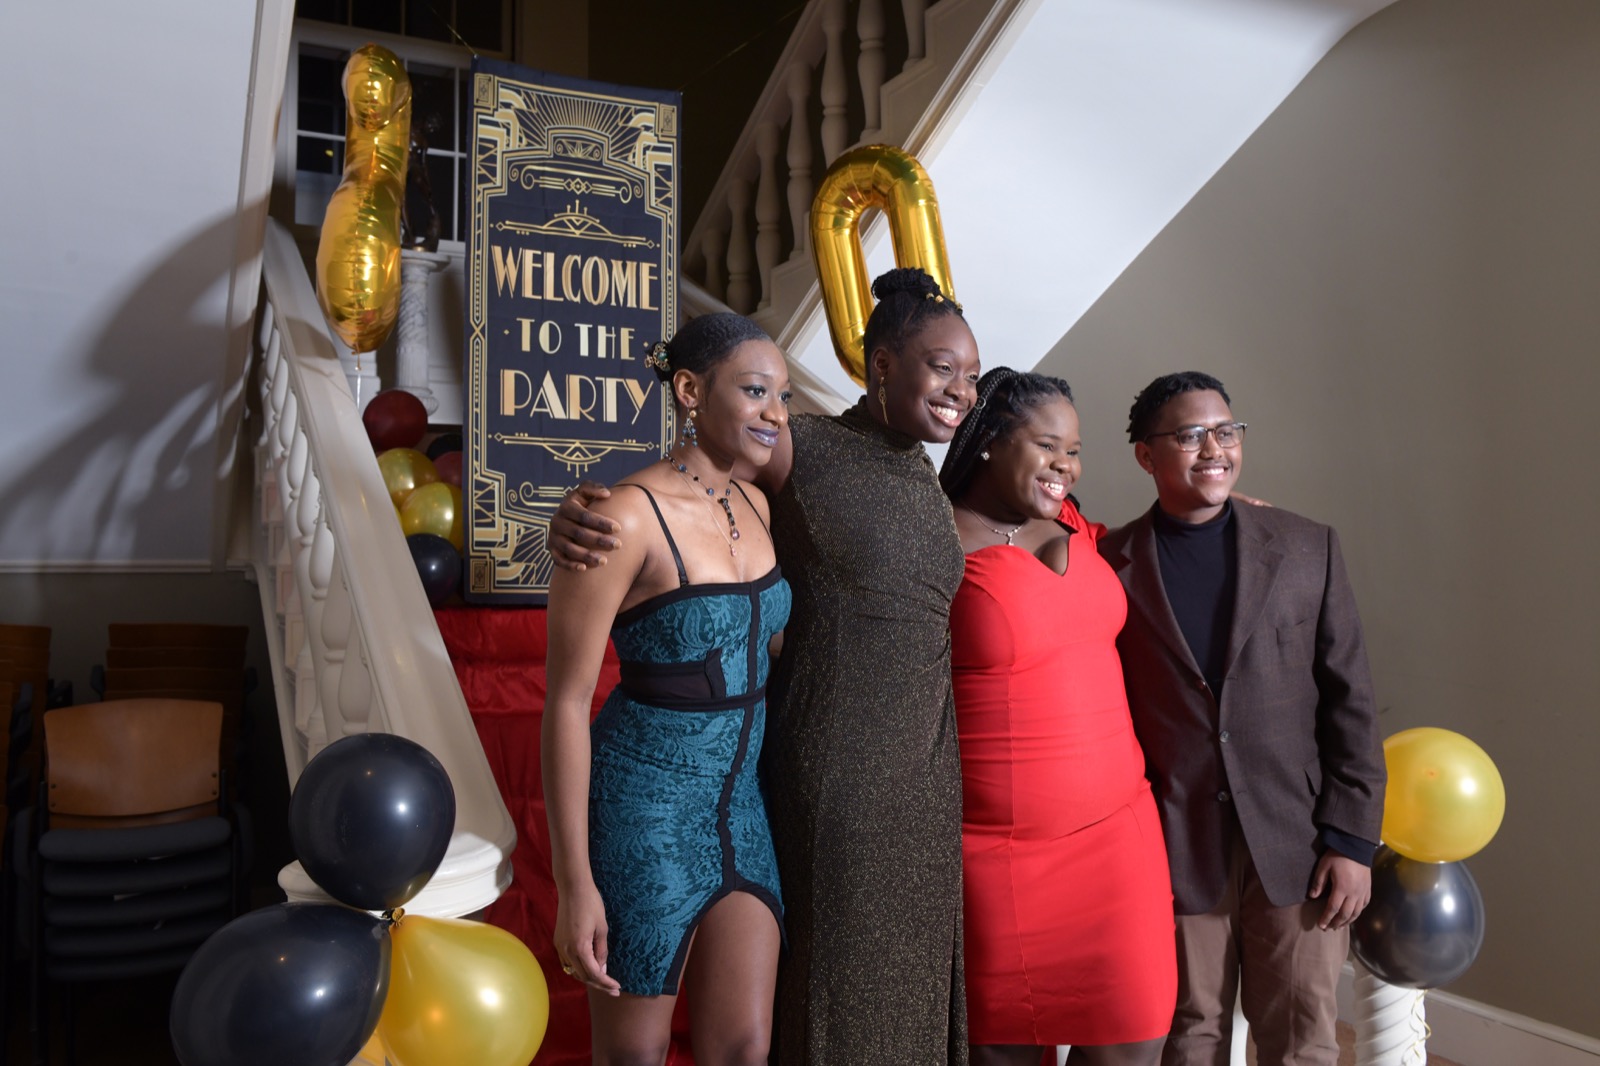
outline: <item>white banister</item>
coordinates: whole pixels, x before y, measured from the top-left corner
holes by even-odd
[[[1019,0],[902,0],[901,13],[907,24],[906,54],[889,54],[898,44],[888,36],[885,0],[859,0],[853,20],[847,0],[810,0],[798,17],[793,32],[707,200],[684,242],[683,273],[739,312],[752,315],[775,336],[785,333],[796,319],[815,311],[815,274],[807,250],[809,205],[823,168],[854,143],[880,142],[911,147],[911,137],[951,108],[959,85],[996,38],[996,32],[1025,1]],[[852,100],[860,98],[863,127],[851,128]],[[780,150],[787,177],[778,169]]]
[[[849,94],[849,85],[844,56],[843,36],[846,26],[845,0],[823,0],[822,26],[826,41],[821,84],[822,117],[821,134],[825,162],[830,165],[847,147],[850,141],[846,111]]]
[[[730,228],[726,261],[728,273],[726,300],[732,308],[742,314],[749,314],[755,309],[756,295],[751,273],[753,259],[749,229],[749,217],[751,205],[751,184],[747,179],[739,178],[729,188],[728,205],[730,220]]]
[[[809,208],[814,189],[812,178],[812,145],[807,103],[810,95],[812,72],[808,64],[794,60],[787,69],[786,84],[790,115],[786,161],[789,171],[787,194],[793,240],[792,257],[802,256],[808,251]]]
[[[286,762],[292,784],[311,757],[333,740],[370,730],[404,735],[431,751],[447,769],[457,798],[455,833],[440,869],[408,909],[431,915],[458,916],[482,910],[509,885],[515,829],[498,791],[367,439],[339,352],[326,331],[303,261],[288,230],[270,221],[265,237],[258,390],[262,430],[256,451],[257,509],[253,559],[267,622]],[[292,899],[320,898],[319,891],[294,863],[278,879]],[[372,357],[365,355],[360,385],[370,378]]]
[[[924,18],[927,6],[927,0],[901,0],[907,34],[907,54],[904,67],[909,68],[925,57],[925,27]]]
[[[885,20],[881,0],[861,0],[857,21],[857,30],[860,46],[857,66],[865,119],[861,136],[863,141],[875,140],[881,132],[881,91],[884,83],[887,65],[884,52]]]
[[[780,134],[776,123],[767,120],[758,127],[757,150],[759,167],[755,206],[756,228],[755,250],[760,282],[760,302],[763,307],[769,302],[772,291],[772,273],[779,260],[781,248],[781,238],[778,227],[781,216],[782,202],[778,187],[777,158],[780,145]]]

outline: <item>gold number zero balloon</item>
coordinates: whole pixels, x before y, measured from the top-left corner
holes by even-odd
[[[319,240],[316,267],[318,301],[333,331],[356,353],[377,350],[392,329],[397,314],[400,285],[400,229],[409,146],[411,85],[399,58],[384,48],[369,44],[352,53],[344,72],[347,128],[343,176],[328,205]]]
[[[811,214],[812,245],[832,340],[841,364],[857,384],[866,385],[866,355],[863,349],[864,330],[873,305],[860,234],[860,219],[867,210],[877,207],[887,215],[896,263],[902,267],[920,267],[935,279],[947,298],[955,298],[935,192],[927,173],[916,159],[899,147],[867,144],[842,154],[826,172],[813,202]]]

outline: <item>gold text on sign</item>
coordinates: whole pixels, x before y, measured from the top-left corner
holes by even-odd
[[[518,415],[545,415],[558,420],[635,424],[647,405],[656,383],[625,377],[592,376],[577,374],[558,375],[546,372],[538,383],[525,371],[502,368],[499,413],[507,417]]]
[[[657,263],[571,254],[561,255],[547,250],[491,244],[490,249],[497,294],[525,299],[651,310],[658,310],[660,280]]]

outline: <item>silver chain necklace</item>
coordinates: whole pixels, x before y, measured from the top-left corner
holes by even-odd
[[[1014,546],[1014,536],[1028,523],[1027,518],[1009,531],[1002,530],[990,525],[984,518],[971,508],[963,504],[959,505],[975,518],[988,530],[996,535],[1004,538],[1007,545]]]

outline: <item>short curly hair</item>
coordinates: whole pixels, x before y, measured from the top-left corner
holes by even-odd
[[[704,375],[730,356],[739,345],[752,340],[772,340],[766,331],[750,319],[733,312],[722,312],[696,316],[683,325],[670,341],[650,346],[651,357],[648,363],[664,383],[670,383],[677,370],[685,370]]]
[[[1220,394],[1225,402],[1231,404],[1231,400],[1221,381],[1210,375],[1195,370],[1162,375],[1149,384],[1136,397],[1129,411],[1128,435],[1131,443],[1144,442],[1153,431],[1159,412],[1171,400],[1182,394],[1194,391],[1214,391]]]

